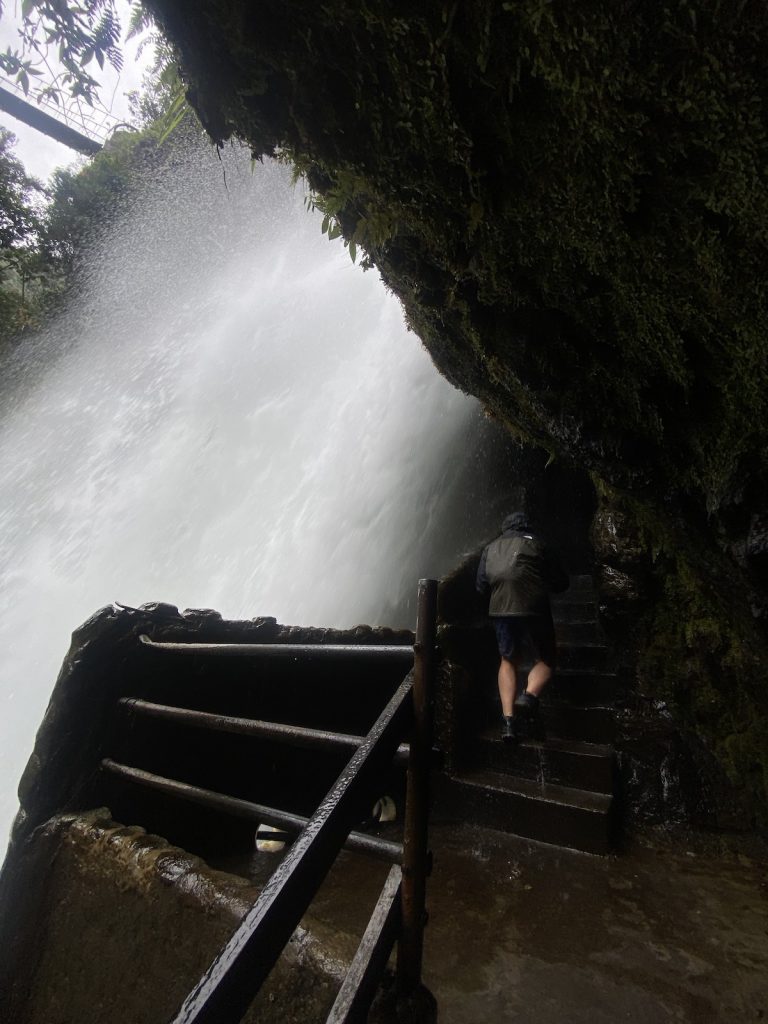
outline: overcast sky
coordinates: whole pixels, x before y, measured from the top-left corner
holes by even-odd
[[[0,110],[0,126],[11,130],[18,140],[15,152],[29,173],[43,180],[47,179],[56,167],[67,166],[86,159]],[[88,69],[91,74],[103,83],[101,94],[102,101],[119,120],[127,120],[129,112],[126,94],[140,87],[145,68],[151,59],[151,47],[138,59],[136,54],[138,40],[122,44],[124,59],[123,72],[119,75],[106,63],[103,72],[94,60]],[[6,0],[0,22],[0,50],[5,50],[9,45],[15,48],[19,46],[18,27],[20,20],[20,0]],[[130,0],[118,0],[117,4],[123,35],[127,29],[130,7]]]

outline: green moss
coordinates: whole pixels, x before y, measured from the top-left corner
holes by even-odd
[[[632,626],[635,665],[640,687],[645,696],[664,702],[683,732],[695,736],[734,784],[746,791],[755,821],[768,825],[768,647],[750,612],[750,593],[727,554],[706,549],[688,524],[663,515],[654,506],[600,484],[600,501],[620,511],[637,532],[640,550],[646,554],[648,578],[644,587],[651,600],[634,610]]]

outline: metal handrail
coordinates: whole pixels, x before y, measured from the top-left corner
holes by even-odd
[[[15,84],[5,78],[0,89],[0,109],[40,132],[70,148],[86,155],[93,155],[103,149],[103,140],[97,140],[46,112],[39,107],[28,102],[26,98],[15,94],[9,88],[15,88]]]
[[[161,776],[108,759],[102,759],[101,767],[112,775],[217,811],[222,811],[237,817],[281,828],[290,833],[300,833],[307,825],[310,818],[213,791]],[[371,855],[392,863],[401,864],[403,857],[403,844],[356,832],[350,832],[344,845],[346,849]]]
[[[400,929],[402,906],[401,900],[402,870],[395,864],[389,873],[359,946],[327,1018],[325,1024],[349,1024],[353,1021],[365,1020]]]
[[[304,662],[314,658],[413,660],[413,670],[407,675],[365,738],[175,708],[124,697],[121,704],[149,714],[219,729],[288,738],[306,744],[354,748],[351,759],[313,816],[309,819],[168,779],[106,759],[101,765],[108,772],[201,804],[300,832],[253,905],[181,1007],[172,1024],[236,1024],[247,1011],[344,844],[395,861],[363,939],[329,1017],[328,1024],[345,1024],[362,1019],[371,1002],[394,942],[398,938],[398,991],[406,996],[421,984],[422,937],[425,920],[424,896],[429,857],[427,846],[428,780],[430,766],[436,618],[436,580],[420,580],[416,640],[413,648],[394,645],[187,643],[154,640],[143,634],[139,641],[150,649],[194,655],[292,657]],[[350,832],[359,813],[398,751],[409,760],[403,845]],[[409,747],[399,744],[408,724],[412,726]]]
[[[404,834],[404,854],[401,868],[392,867],[355,956],[325,1024],[358,1024],[365,1020],[394,943],[398,938],[397,979],[398,996],[411,996],[421,985],[423,930],[426,922],[425,889],[430,860],[427,842],[429,769],[432,737],[435,667],[436,615],[437,585],[432,579],[419,582],[417,631],[414,648],[413,727],[410,748]]]
[[[280,643],[196,642],[155,641],[143,633],[138,639],[143,645],[154,650],[185,654],[231,657],[252,656],[307,658],[338,658],[356,660],[378,659],[412,661],[414,647],[405,645],[308,644]]]
[[[266,884],[256,901],[182,1006],[172,1024],[233,1024],[241,1019],[272,968],[334,861],[356,818],[359,805],[380,773],[391,760],[412,710],[410,700],[413,678],[409,673],[326,797]]]
[[[118,701],[118,706],[129,712],[143,716],[208,730],[267,739],[306,749],[341,749],[356,750],[364,741],[366,737],[269,721],[230,716],[150,702],[137,698],[124,698]],[[407,767],[410,751],[409,744],[400,744],[392,762],[398,767]]]

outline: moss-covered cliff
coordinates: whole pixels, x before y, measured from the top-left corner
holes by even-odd
[[[667,699],[674,714],[747,794],[744,816],[766,816],[768,707],[765,626],[768,484],[765,453],[768,413],[765,265],[768,217],[768,78],[764,70],[768,7],[748,0],[676,0],[654,4],[624,0],[551,0],[396,2],[273,0],[146,0],[179,51],[192,102],[215,140],[239,134],[259,155],[283,152],[306,174],[330,217],[382,272],[441,371],[520,435],[589,469],[600,487],[604,517],[619,517],[642,550],[628,573],[627,554],[602,543],[608,590],[622,574],[646,599],[631,606],[641,685]]]

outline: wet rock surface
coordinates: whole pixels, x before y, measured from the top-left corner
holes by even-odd
[[[733,589],[734,580],[723,562],[707,565],[690,537],[676,546],[670,534],[659,531],[659,523],[626,498],[602,492],[591,530],[601,623],[623,685],[618,710],[616,739],[626,820],[631,829],[654,824],[685,824],[694,828],[749,829],[764,823],[764,768],[768,754],[765,740],[768,717],[764,679],[768,659],[760,638],[751,637],[745,623],[758,597],[747,588]],[[706,587],[700,587],[702,571],[706,577]]]

